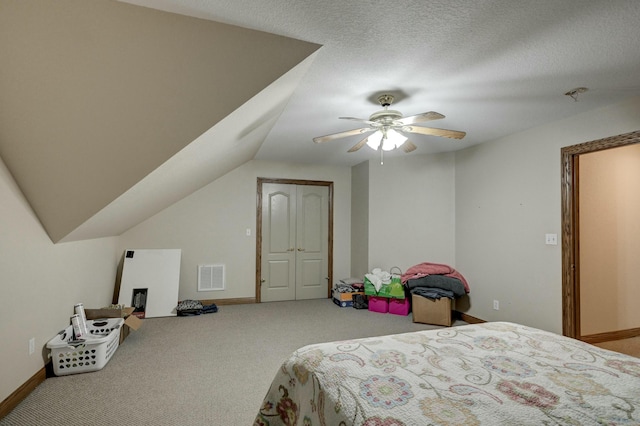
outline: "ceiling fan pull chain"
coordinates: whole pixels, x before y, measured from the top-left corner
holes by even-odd
[[[381,155],[381,157],[380,164],[383,165],[383,159],[384,151],[381,147],[379,148]]]

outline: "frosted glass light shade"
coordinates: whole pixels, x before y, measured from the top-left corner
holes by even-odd
[[[406,137],[392,129],[387,130],[387,137],[383,139],[383,143],[382,148],[383,150],[388,151],[392,150],[402,145],[407,139]]]
[[[369,136],[367,141],[367,145],[374,150],[377,150],[379,146],[383,136],[381,131],[377,131],[375,132]]]
[[[382,150],[389,151],[401,146],[407,139],[407,138],[393,129],[386,130],[386,137],[383,133],[383,131],[378,130],[368,137],[367,144],[371,149],[378,150],[382,142]]]

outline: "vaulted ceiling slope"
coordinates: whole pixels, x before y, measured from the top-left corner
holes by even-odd
[[[320,45],[276,35],[113,1],[57,0],[0,0],[0,155],[45,228],[53,242],[117,235],[246,161],[252,159]]]

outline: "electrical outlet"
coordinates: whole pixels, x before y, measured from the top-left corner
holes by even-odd
[[[35,338],[31,338],[28,343],[29,349],[29,355],[32,355],[35,351]]]
[[[493,309],[495,310],[499,310],[499,301],[497,300],[493,300]]]

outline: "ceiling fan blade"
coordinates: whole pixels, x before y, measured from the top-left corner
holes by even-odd
[[[405,153],[409,153],[417,149],[417,146],[410,141],[408,140],[407,139],[401,147]]]
[[[355,145],[348,150],[347,152],[353,152],[357,151],[363,147],[368,141],[369,137],[366,137],[360,141]]]
[[[466,132],[451,130],[435,128],[414,126],[405,126],[401,131],[426,135],[438,136],[456,139],[462,139],[466,134]]]
[[[361,134],[363,134],[377,130],[373,128],[361,128],[337,133],[323,136],[319,137],[314,137],[313,140],[316,143],[322,143],[333,140],[341,138]]]
[[[445,116],[439,113],[431,111],[432,112],[427,112],[411,116],[405,117],[396,121],[405,125],[434,120],[445,118]]]
[[[355,121],[356,121],[372,125],[376,125],[379,123],[365,119],[358,118],[354,117],[337,117],[340,119]]]

